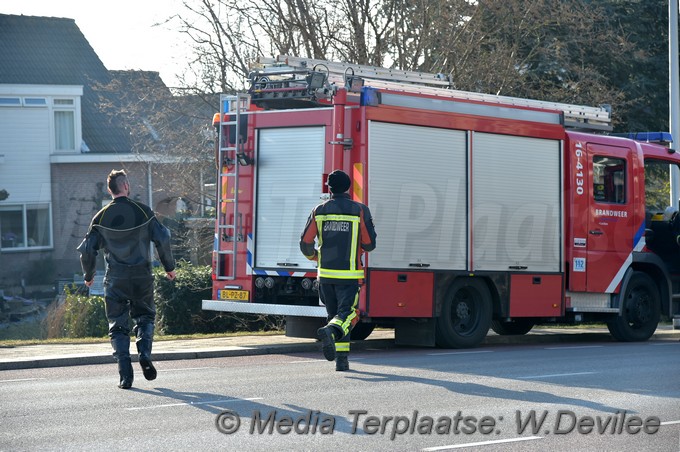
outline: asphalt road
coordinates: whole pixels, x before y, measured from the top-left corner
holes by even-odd
[[[134,390],[117,390],[115,364],[0,371],[0,450],[235,450],[244,451],[305,450],[402,451],[426,450],[573,451],[680,451],[680,341],[652,341],[643,343],[564,343],[482,347],[471,350],[446,350],[409,348],[359,351],[350,356],[352,372],[340,373],[317,353],[286,354],[159,362],[159,379],[147,383],[138,371]]]

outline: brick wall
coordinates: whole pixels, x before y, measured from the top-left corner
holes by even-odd
[[[121,169],[121,164],[99,163],[90,164],[56,164],[52,166],[53,219],[54,241],[54,247],[53,258],[60,271],[70,275],[80,270],[76,248],[85,235],[92,217],[111,199],[106,189],[106,177],[112,169]],[[126,168],[130,174],[132,196],[139,193],[146,202],[147,188],[138,186],[140,180],[146,185],[146,177],[137,177],[141,171],[134,167],[142,164],[128,164]]]
[[[19,287],[21,278],[27,279],[49,266],[53,266],[55,271],[54,279],[69,279],[80,272],[79,254],[75,250],[86,234],[90,221],[97,211],[111,199],[106,188],[106,177],[112,169],[126,169],[131,183],[131,198],[149,205],[148,168],[147,163],[132,163],[99,163],[53,164],[51,168],[53,234],[53,250],[43,251],[3,252],[0,256],[0,289]],[[151,205],[154,209],[164,199],[171,197],[162,179],[154,177],[152,181],[154,194]],[[100,260],[99,268],[104,269],[103,258]]]

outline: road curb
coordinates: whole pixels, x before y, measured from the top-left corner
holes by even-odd
[[[224,358],[230,357],[296,353],[320,352],[320,344],[306,342],[304,343],[272,344],[262,344],[242,346],[226,346],[222,348],[200,350],[166,351],[158,351],[153,354],[154,361]],[[617,342],[607,331],[590,332],[582,331],[561,332],[553,330],[536,330],[525,335],[515,336],[502,336],[494,334],[489,334],[481,345],[540,344],[552,343],[556,344],[594,342]],[[99,353],[88,355],[71,355],[13,359],[0,362],[0,370],[13,370],[85,365],[113,364],[114,360],[111,353]],[[373,349],[384,350],[396,348],[394,339],[370,339],[352,342],[352,350],[366,350]],[[680,330],[662,330],[655,333],[649,340],[680,340]],[[132,358],[135,362],[138,358],[133,354]],[[407,346],[397,346],[401,348],[410,348]]]
[[[276,354],[315,352],[320,351],[319,345],[315,343],[304,343],[302,344],[271,344],[247,346],[235,346],[222,349],[208,350],[174,351],[165,352],[161,351],[153,353],[153,361],[159,361],[223,358],[231,357]],[[116,363],[110,353],[84,356],[70,356],[42,357],[31,359],[19,359],[0,362],[0,371],[83,365],[111,364]],[[352,350],[379,349],[387,349],[394,347],[394,341],[390,339],[375,339],[352,343]],[[132,361],[137,363],[137,356],[132,354]]]

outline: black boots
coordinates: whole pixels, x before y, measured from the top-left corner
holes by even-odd
[[[154,380],[157,376],[157,372],[151,360],[151,354],[154,329],[154,323],[148,323],[143,325],[137,325],[135,328],[135,332],[137,337],[136,344],[139,355],[139,362],[146,380]]]
[[[336,357],[335,344],[335,339],[333,333],[333,326],[327,325],[317,330],[317,338],[321,341],[323,354],[325,358],[329,361],[333,361]]]
[[[348,351],[336,351],[335,333],[342,335],[342,333],[338,331],[336,327],[332,325],[327,325],[317,330],[317,336],[321,343],[324,357],[329,361],[335,360],[336,367],[336,371],[345,371],[349,370],[348,355]],[[346,346],[349,347],[349,342],[347,342]]]
[[[132,386],[134,378],[133,373],[133,369],[129,355],[126,359],[120,359],[118,362],[118,368],[120,377],[120,381],[118,387],[122,389],[130,389]]]
[[[117,331],[111,334],[111,342],[113,350],[113,358],[117,361],[120,379],[118,387],[122,389],[128,389],[132,386],[133,380],[133,369],[129,352],[130,338],[125,332]]]
[[[122,389],[127,389],[131,388],[134,380],[131,358],[129,352],[130,338],[127,332],[116,330],[111,333],[111,343],[114,351],[113,355],[118,363],[118,368],[120,377],[120,381],[118,387]],[[139,355],[139,362],[143,372],[144,376],[147,380],[154,380],[157,376],[157,372],[151,360],[151,353],[154,330],[153,322],[135,326],[135,332],[137,337],[136,344]]]
[[[348,352],[337,352],[336,354],[335,363],[336,365],[335,370],[338,371],[348,371],[349,369],[348,356]]]
[[[143,374],[146,380],[154,380],[157,376],[157,372],[150,358],[143,358],[140,356],[139,362],[143,372]]]

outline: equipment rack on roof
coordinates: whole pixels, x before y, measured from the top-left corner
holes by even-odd
[[[443,74],[435,74],[313,59],[288,56],[279,56],[275,58],[259,58],[253,66],[250,76],[251,84],[250,93],[254,103],[264,105],[270,108],[287,108],[304,106],[308,103],[316,104],[319,100],[328,101],[334,93],[334,87],[347,86],[351,91],[366,86],[377,89],[444,97],[467,101],[491,103],[514,107],[546,110],[563,112],[564,127],[593,130],[612,131],[610,106],[595,107],[464,91],[452,89],[450,78]]]

